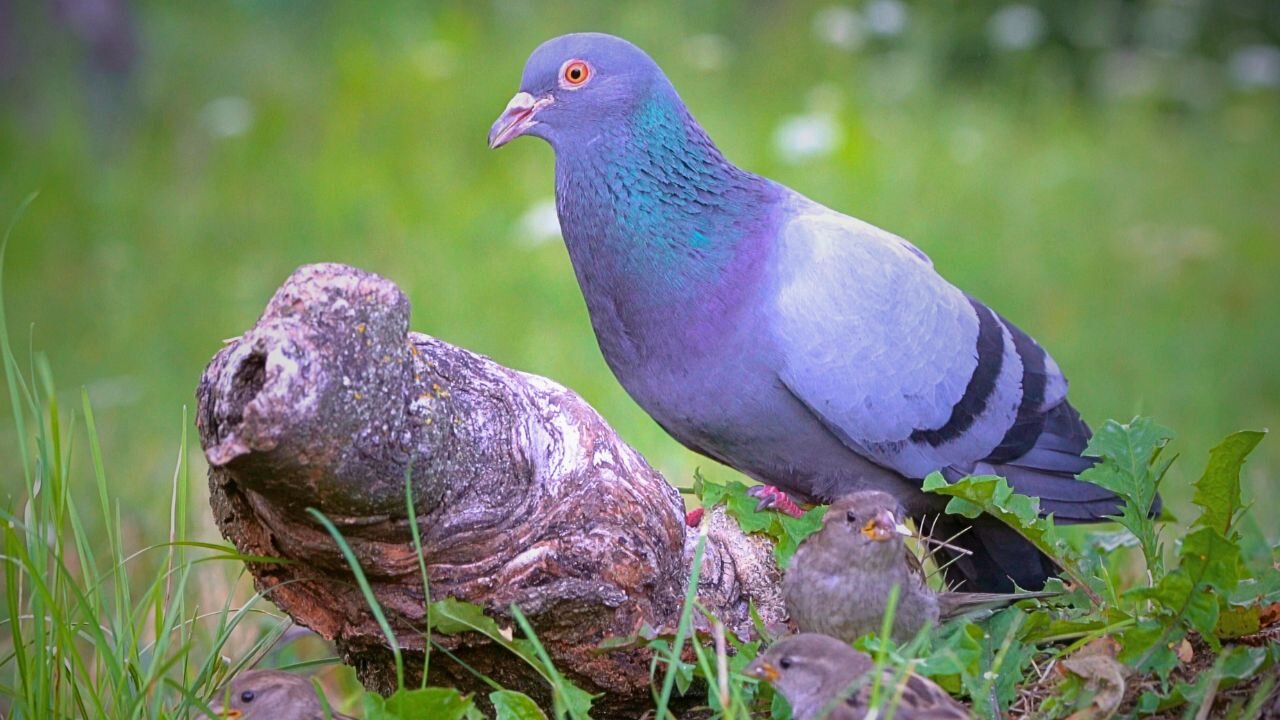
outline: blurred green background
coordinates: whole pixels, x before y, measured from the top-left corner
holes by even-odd
[[[560,382],[581,393],[675,483],[688,483],[696,466],[721,477],[730,474],[669,440],[624,394],[602,361],[554,221],[551,150],[534,139],[487,151],[485,133],[517,86],[525,57],[542,39],[590,28],[624,35],[652,53],[727,155],[824,203],[904,235],[929,253],[942,273],[1039,337],[1072,379],[1074,402],[1091,422],[1148,413],[1175,430],[1182,457],[1165,490],[1175,513],[1184,509],[1209,447],[1232,429],[1270,426],[1280,413],[1280,5],[1269,2],[1059,2],[1036,4],[856,2],[338,3],[0,0],[0,221],[7,222],[26,195],[40,192],[9,241],[4,280],[8,323],[18,354],[46,352],[64,393],[86,386],[94,402],[111,478],[128,523],[143,537],[163,537],[180,426],[201,370],[223,340],[249,328],[277,285],[300,263],[338,260],[387,275],[412,297],[415,328]],[[1247,491],[1266,507],[1279,503],[1280,439],[1272,438],[1248,465]],[[0,424],[5,494],[19,492],[12,421]],[[1265,531],[1276,540],[1280,526],[1264,511]]]

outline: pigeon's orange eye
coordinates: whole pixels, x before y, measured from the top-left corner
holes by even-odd
[[[570,87],[577,87],[586,83],[590,76],[591,72],[590,68],[585,61],[577,60],[571,60],[566,63],[562,72],[564,83]]]

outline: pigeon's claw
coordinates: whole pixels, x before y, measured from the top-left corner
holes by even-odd
[[[758,485],[748,489],[746,494],[759,500],[756,507],[756,512],[772,509],[797,518],[803,516],[804,510],[783,491],[776,487],[769,485]]]

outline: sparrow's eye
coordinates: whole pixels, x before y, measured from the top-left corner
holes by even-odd
[[[790,668],[793,664],[793,660],[787,656],[781,657],[778,663],[779,667],[785,670]]]
[[[848,511],[846,515],[847,521],[852,524],[858,524],[858,519],[857,514],[853,511]]]
[[[566,87],[578,87],[584,85],[589,79],[591,75],[591,70],[588,64],[581,60],[571,60],[566,62],[562,69],[562,76],[563,82]]]
[[[256,695],[254,691],[250,690],[246,690],[240,694],[240,701],[247,703],[251,702],[255,699]]]

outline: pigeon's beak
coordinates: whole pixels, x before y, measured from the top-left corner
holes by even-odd
[[[526,92],[519,92],[509,102],[501,115],[492,125],[488,137],[488,145],[492,150],[504,145],[511,140],[524,134],[537,122],[533,119],[537,112],[553,101],[550,95],[535,99],[532,95]]]
[[[885,509],[878,512],[868,521],[861,531],[865,536],[874,541],[883,542],[897,536],[913,536],[911,529],[897,519],[891,511]]]
[[[756,658],[745,668],[744,672],[747,676],[770,682],[776,682],[780,676],[780,674],[776,667],[763,658]]]

